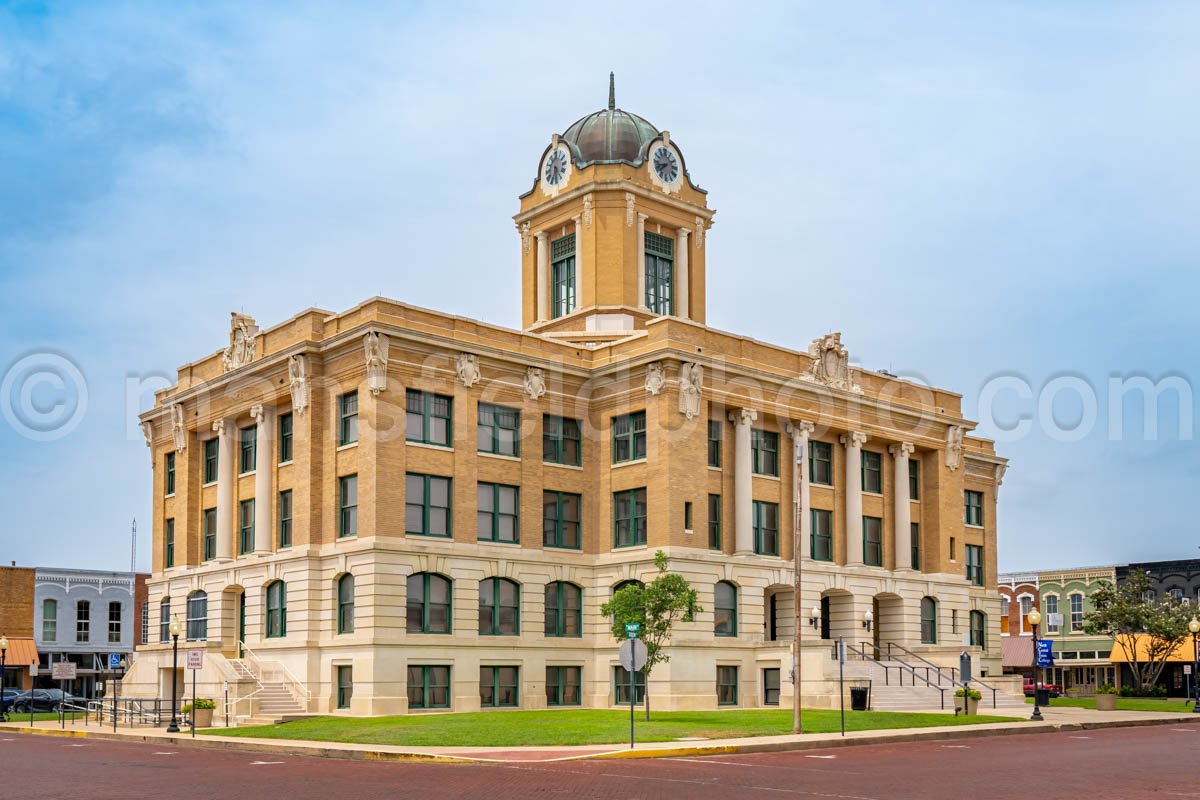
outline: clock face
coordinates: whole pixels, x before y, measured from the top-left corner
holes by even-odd
[[[557,149],[550,154],[545,163],[544,173],[544,177],[547,183],[552,186],[556,186],[562,181],[566,173],[568,164],[566,156],[562,150]]]
[[[657,175],[663,182],[669,184],[674,183],[679,174],[679,169],[678,162],[673,152],[666,147],[658,147],[653,154],[653,167]]]

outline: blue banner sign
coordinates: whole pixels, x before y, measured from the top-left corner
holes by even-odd
[[[1053,649],[1053,640],[1038,640],[1036,643],[1036,666],[1043,668],[1054,667]]]

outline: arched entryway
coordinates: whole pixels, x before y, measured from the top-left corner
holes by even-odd
[[[246,597],[244,588],[238,584],[225,587],[221,595],[220,625],[221,651],[226,657],[238,659],[243,657],[241,645],[246,639]]]
[[[771,585],[764,590],[764,641],[789,642],[793,640],[795,627],[795,614],[793,600],[794,592],[792,587],[784,585]]]
[[[873,644],[877,658],[887,655],[887,649],[889,642],[907,646],[905,639],[904,612],[903,600],[900,596],[892,593],[879,593],[872,598],[873,628]]]
[[[821,621],[820,626],[822,639],[831,640],[844,639],[849,642],[857,641],[861,624],[854,612],[853,595],[848,591],[837,589],[830,589],[821,594]]]

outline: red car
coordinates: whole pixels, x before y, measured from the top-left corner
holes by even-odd
[[[1062,689],[1061,685],[1039,682],[1038,688],[1048,691],[1051,698],[1055,698],[1060,696]],[[1034,697],[1034,684],[1031,678],[1024,678],[1023,683],[1024,693],[1026,697]]]

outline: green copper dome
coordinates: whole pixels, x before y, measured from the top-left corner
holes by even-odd
[[[607,108],[585,116],[567,128],[560,138],[570,146],[577,165],[582,166],[593,163],[606,163],[625,162],[637,166],[645,161],[647,145],[660,135],[660,131],[646,119],[615,107],[614,75],[610,72],[609,98]]]

